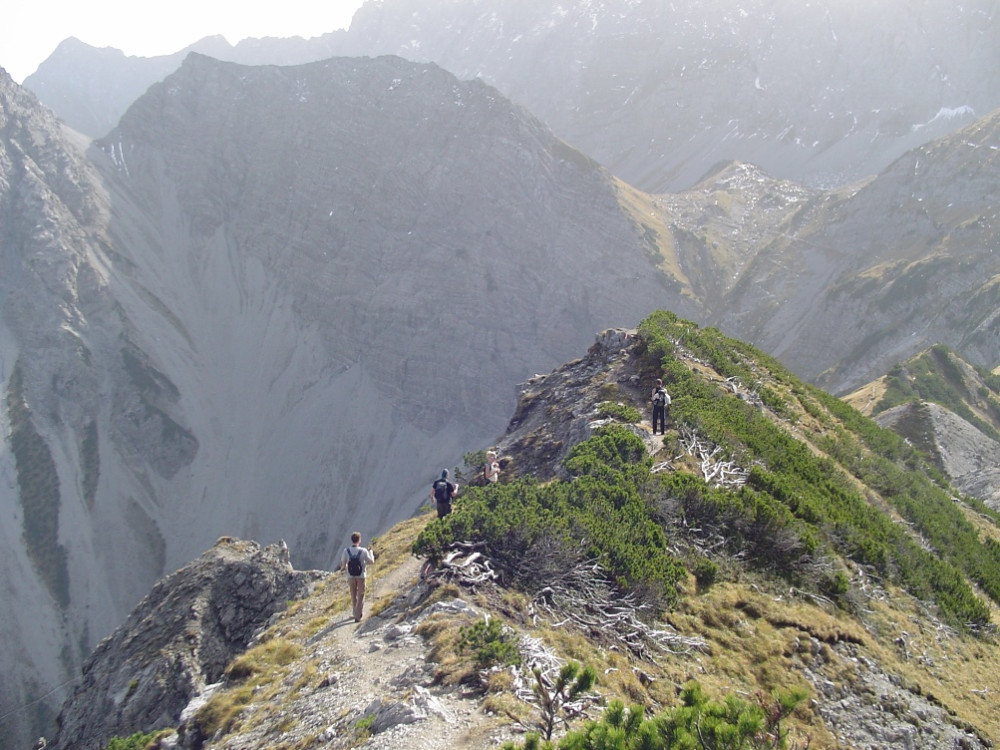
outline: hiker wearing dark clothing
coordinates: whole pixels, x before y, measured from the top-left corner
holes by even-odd
[[[663,386],[662,380],[658,379],[651,395],[652,406],[653,408],[652,416],[653,434],[657,434],[657,425],[659,424],[660,435],[664,434],[665,430],[665,416],[667,407],[671,400],[669,395]]]
[[[345,548],[342,554],[340,569],[346,569],[348,573],[348,580],[352,606],[352,610],[355,622],[359,622],[362,618],[366,579],[366,567],[375,561],[375,557],[370,547],[360,547],[361,537],[360,532],[352,532],[351,537],[352,546]]]
[[[430,496],[435,503],[437,510],[438,518],[442,518],[451,512],[451,505],[453,498],[458,494],[458,485],[454,484],[449,481],[449,470],[442,470],[440,478],[433,483]]]

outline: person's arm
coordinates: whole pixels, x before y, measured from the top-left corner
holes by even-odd
[[[347,559],[348,553],[346,547],[342,553],[339,570],[343,570],[347,564]]]

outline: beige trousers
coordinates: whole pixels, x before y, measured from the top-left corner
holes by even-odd
[[[362,619],[366,577],[349,577],[348,580],[354,619],[357,623]]]

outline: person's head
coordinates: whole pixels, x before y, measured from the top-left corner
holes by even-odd
[[[440,478],[443,479],[448,479],[449,477],[449,470],[447,469],[443,469]]]
[[[662,379],[657,379],[656,381],[656,385],[659,387],[663,385]]]
[[[350,537],[352,544],[356,545],[360,543],[361,539],[361,533],[356,531],[351,533]]]

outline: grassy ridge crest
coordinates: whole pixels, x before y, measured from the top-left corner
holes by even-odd
[[[919,599],[935,603],[944,621],[975,632],[990,623],[989,599],[1000,604],[1000,544],[981,539],[962,506],[925,459],[891,431],[884,430],[836,398],[806,384],[755,348],[660,310],[641,323],[636,353],[644,378],[663,377],[672,395],[671,422],[717,447],[722,455],[746,468],[746,481],[739,487],[716,486],[682,465],[654,473],[642,438],[628,424],[610,424],[571,450],[563,465],[571,478],[540,485],[527,477],[499,486],[472,489],[454,514],[429,524],[413,545],[417,555],[435,557],[456,540],[483,543],[510,583],[526,589],[544,584],[543,571],[534,573],[520,561],[554,556],[562,567],[596,559],[623,591],[637,592],[663,611],[675,605],[688,573],[703,581],[717,561],[684,538],[684,529],[711,529],[725,541],[717,553],[850,609],[852,572],[862,567],[868,576],[900,586]],[[725,385],[740,382],[739,394]]]

